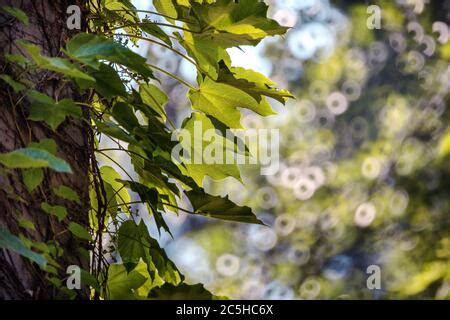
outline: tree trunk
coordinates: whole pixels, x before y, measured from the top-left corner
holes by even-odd
[[[45,123],[27,120],[30,102],[25,99],[20,100],[21,94],[14,93],[4,82],[0,81],[0,148],[0,152],[9,152],[45,138],[53,139],[58,147],[57,156],[66,160],[71,166],[73,174],[63,174],[46,168],[43,183],[30,193],[23,183],[22,170],[5,171],[0,166],[0,226],[7,229],[14,235],[21,234],[32,241],[50,244],[57,243],[64,251],[56,260],[60,266],[57,277],[62,280],[62,287],[65,287],[66,268],[70,265],[76,265],[89,271],[89,257],[84,249],[88,250],[88,243],[75,238],[67,229],[68,220],[87,226],[88,222],[89,194],[88,196],[89,178],[88,171],[90,160],[90,129],[84,122],[70,118],[63,122],[56,131],[52,131]],[[42,54],[49,56],[61,56],[61,49],[72,33],[66,26],[67,7],[72,4],[77,4],[83,8],[81,1],[47,0],[0,0],[0,7],[7,5],[22,9],[28,15],[30,23],[27,27],[9,15],[0,14],[0,41],[2,53],[0,57],[0,74],[17,75],[18,69],[5,61],[5,54],[21,53],[21,49],[13,42],[18,39],[24,39],[40,46]],[[0,299],[52,299],[65,296],[63,291],[52,285],[48,280],[51,275],[29,260],[11,251],[0,249]],[[87,100],[73,86],[61,80],[60,76],[48,71],[40,71],[32,73],[29,78],[37,90],[51,96],[55,99],[70,98],[77,101]],[[62,222],[40,210],[40,205],[45,201],[53,205],[61,205],[67,207],[68,215]],[[51,189],[60,185],[64,185],[76,190],[81,200],[80,204],[57,197]],[[33,221],[36,231],[22,228],[17,221],[23,218]],[[88,289],[72,291],[80,298],[88,298]]]

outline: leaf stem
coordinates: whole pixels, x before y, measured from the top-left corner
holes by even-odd
[[[166,48],[171,51],[185,59],[192,64],[200,71],[204,73],[207,77],[213,80],[214,80],[209,74],[208,72],[207,72],[193,60],[188,56],[179,51],[164,43],[156,41],[152,39],[140,36],[125,34],[114,34],[114,36],[122,36],[139,39],[142,40],[151,42]]]
[[[110,10],[108,11],[117,12],[140,12],[145,13],[152,14],[166,18],[166,19],[175,20],[181,21],[174,17],[169,16],[155,11],[145,10],[132,10],[120,9],[116,9],[114,10]],[[183,21],[184,23],[188,24],[192,24],[192,23],[187,21]]]
[[[195,91],[198,89],[194,87],[186,81],[179,77],[165,70],[164,69],[152,64],[148,64],[150,67],[155,69],[169,76],[178,81],[184,85]]]
[[[155,22],[139,22],[141,23],[136,23],[118,26],[114,27],[109,29],[109,31],[112,31],[124,28],[131,27],[139,27],[143,25],[150,25],[152,24],[165,27],[168,27],[180,30],[187,32],[200,34],[201,32],[185,28],[175,25],[165,23]],[[146,31],[144,30],[143,30],[144,32]]]

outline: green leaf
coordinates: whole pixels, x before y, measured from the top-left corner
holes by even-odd
[[[29,169],[23,170],[22,175],[23,173],[23,181],[29,192],[32,192],[36,187],[40,185],[44,177],[44,173],[42,169],[38,168],[32,168],[34,169]]]
[[[0,74],[0,78],[13,88],[14,92],[19,92],[27,88],[22,84],[12,79],[9,75],[3,74],[1,76]]]
[[[126,96],[126,92],[123,81],[117,73],[117,71],[112,67],[101,62],[98,69],[92,68],[88,70],[88,74],[94,78],[95,82],[93,85],[94,89],[101,95],[106,98],[109,99],[119,96]]]
[[[134,291],[143,285],[146,281],[146,277],[142,274],[135,270],[128,273],[124,266],[121,264],[111,264],[108,269],[107,286],[108,298],[112,300],[135,299]]]
[[[39,47],[27,41],[23,40],[17,40],[16,42],[24,49],[25,49],[39,68],[45,69],[60,73],[68,77],[76,79],[80,79],[90,81],[94,81],[96,80],[83,72],[75,65],[71,63],[67,60],[62,58],[56,57],[48,57],[41,55]]]
[[[143,102],[150,107],[159,114],[164,122],[166,119],[166,113],[164,108],[168,101],[168,97],[161,89],[156,86],[152,84],[141,84],[139,88],[139,93]]]
[[[58,221],[62,222],[61,221],[67,216],[67,211],[66,207],[59,205],[50,205],[50,204],[46,202],[42,202],[44,203],[41,203],[41,209],[48,214],[52,215],[57,217]]]
[[[165,283],[164,285],[160,287],[154,288],[150,291],[148,296],[150,299],[163,300],[214,300],[214,295],[204,288],[202,284],[189,285],[185,283],[182,283],[178,285],[174,285],[169,283]]]
[[[209,39],[205,39],[198,36],[194,34],[186,33],[182,36],[177,32],[175,35],[180,43],[185,48],[189,55],[193,57],[200,68],[202,72],[204,72],[214,79],[217,79],[219,70],[219,61],[225,59],[229,58],[228,54],[224,49],[214,45]]]
[[[165,15],[174,19],[176,19],[178,16],[176,8],[172,0],[153,0],[153,4],[159,13],[161,13]],[[167,20],[172,20],[170,19],[169,19]]]
[[[82,112],[79,106],[76,105],[72,100],[68,99],[63,99],[58,102],[53,101],[53,99],[46,100],[38,99],[40,100],[33,99],[36,95],[32,96],[32,97],[33,101],[31,105],[30,112],[28,119],[35,121],[43,121],[47,123],[55,131],[61,123],[65,120],[67,116],[73,116],[77,118],[82,118]]]
[[[110,184],[114,191],[115,192],[116,202],[120,204],[125,203],[121,206],[123,211],[126,212],[128,211],[127,207],[127,203],[131,202],[131,198],[129,193],[125,187],[123,183],[120,182],[121,176],[116,170],[109,166],[102,166],[100,169],[100,173],[103,180],[109,184]]]
[[[90,241],[91,239],[92,241],[92,237],[90,234],[84,227],[79,224],[74,222],[70,222],[68,226],[68,229],[72,234],[81,239]]]
[[[133,132],[134,128],[139,128],[140,126],[139,122],[135,114],[133,107],[129,104],[122,102],[118,102],[114,104],[111,113],[116,121],[129,132]]]
[[[246,206],[239,206],[237,205],[226,197],[214,196],[205,193],[201,187],[190,191],[185,191],[185,193],[191,203],[195,213],[209,217],[220,219],[224,220],[258,224],[263,224],[254,214],[250,208]]]
[[[32,148],[21,148],[23,149],[18,149],[11,152],[7,153],[0,154],[0,162],[7,167],[12,168],[50,168],[58,172],[68,173],[72,173],[70,166],[63,160],[54,156],[47,151],[42,149]]]
[[[216,180],[220,180],[230,176],[235,178],[240,181],[241,179],[239,169],[236,163],[232,164],[226,164],[226,152],[230,152],[234,154],[234,144],[230,143],[226,138],[221,135],[216,134],[212,136],[210,140],[206,140],[204,133],[208,130],[214,130],[216,129],[211,120],[211,119],[200,113],[193,112],[190,117],[184,121],[182,129],[187,131],[182,131],[181,134],[189,133],[189,137],[184,137],[180,144],[183,148],[183,150],[187,150],[189,154],[188,161],[183,161],[184,167],[180,168],[182,172],[185,171],[185,174],[193,178],[198,186],[202,186],[203,179],[207,175]],[[218,163],[212,163],[216,154],[214,153],[218,153],[217,160]],[[198,141],[196,135],[201,134],[202,140]],[[220,156],[219,150],[222,150],[222,156]],[[197,158],[202,161],[196,161]],[[205,155],[208,156],[205,160]]]
[[[229,68],[225,63],[221,63],[221,70],[220,75],[217,81],[231,85],[245,92],[251,96],[257,101],[260,102],[264,100],[264,96],[272,98],[284,104],[290,99],[295,98],[288,90],[279,90],[275,87],[275,83],[263,75],[255,71],[238,67],[233,67]]]
[[[172,43],[169,37],[158,25],[151,21],[147,19],[143,19],[139,26],[140,26],[141,30],[161,40],[165,43],[170,46],[172,46]]]
[[[120,180],[123,184],[128,186],[132,191],[138,193],[142,201],[146,203],[150,211],[154,216],[158,231],[160,234],[160,229],[162,228],[171,235],[172,235],[169,228],[163,218],[161,214],[158,210],[159,199],[159,195],[158,191],[154,188],[150,188],[140,183],[131,181],[126,181]]]
[[[138,226],[134,221],[129,220],[124,222],[119,229],[118,250],[125,266],[128,272],[129,272],[135,268],[141,258],[146,263],[149,274],[153,280],[158,276],[168,283],[177,284],[183,280],[182,277],[174,264],[160,247],[157,241],[150,236],[146,227],[142,220]]]
[[[132,22],[136,22],[139,20],[136,9],[131,3],[130,1],[126,0],[105,0],[104,4],[104,8],[110,12],[114,17],[108,16],[108,20],[112,20],[112,22],[116,22],[112,18],[118,17],[117,21],[121,26],[123,23],[123,21]]]
[[[24,25],[28,26],[29,24],[29,19],[26,13],[20,9],[15,7],[7,6],[3,6],[1,7],[2,11],[3,11],[14,17],[19,21],[23,23]]]
[[[153,78],[153,73],[146,63],[146,59],[135,53],[128,48],[112,40],[102,36],[84,33],[79,33],[71,39],[67,45],[67,53],[70,57],[99,70],[100,64],[99,60],[105,60],[123,65],[137,72],[142,76],[146,78]]]
[[[169,177],[162,172],[162,167],[157,164],[152,164],[151,160],[147,160],[147,155],[143,149],[139,147],[133,145],[129,145],[128,149],[131,153],[131,162],[135,171],[139,174],[140,181],[147,186],[151,188],[156,188],[159,193],[163,193],[173,198],[174,197],[179,195],[179,190],[177,186],[173,183],[169,181]],[[170,160],[170,155],[168,155],[168,158],[164,158],[168,161]],[[154,157],[159,157],[159,152],[156,156],[156,151]]]
[[[34,223],[32,221],[25,219],[21,218],[23,219],[19,219],[19,226],[23,228],[35,231],[36,230],[35,227]]]
[[[241,45],[257,45],[261,40],[267,36],[284,34],[288,28],[282,27],[275,21],[267,18],[268,6],[263,2],[256,0],[242,0],[238,1],[230,0],[218,0],[211,4],[204,4],[192,3],[192,9],[202,25],[204,31],[202,36],[209,39],[223,47],[229,47]]]
[[[80,200],[78,195],[76,191],[69,187],[62,185],[61,185],[56,188],[53,189],[53,192],[58,196],[64,199],[65,199],[76,202],[76,203],[80,204]]]
[[[13,235],[7,230],[0,226],[0,248],[5,248],[3,249],[11,250],[27,258],[32,261],[37,263],[41,268],[45,268],[47,261],[43,256],[37,253],[32,251],[23,243],[21,239]]]
[[[219,120],[231,128],[242,128],[240,122],[241,112],[236,108],[246,108],[264,116],[275,114],[269,104],[261,102],[259,103],[251,96],[245,92],[229,85],[215,82],[208,78],[202,82],[197,90],[190,90],[189,95],[193,108],[213,117]]]
[[[107,135],[113,138],[115,138],[125,142],[132,143],[137,143],[137,141],[129,134],[119,126],[115,123],[111,121],[99,121],[94,119],[96,126],[98,131]]]

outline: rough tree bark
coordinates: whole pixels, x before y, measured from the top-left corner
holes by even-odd
[[[60,278],[66,277],[65,271],[68,265],[77,265],[88,271],[90,258],[80,252],[80,248],[87,249],[87,243],[74,238],[67,230],[67,221],[61,222],[45,213],[40,208],[41,202],[46,201],[53,205],[63,205],[68,209],[68,219],[83,225],[88,225],[88,190],[89,180],[88,176],[89,158],[89,128],[80,120],[68,119],[54,132],[43,123],[26,120],[30,106],[26,98],[14,106],[22,95],[14,93],[3,81],[0,85],[0,152],[8,152],[44,138],[54,139],[58,147],[58,156],[66,160],[71,166],[73,174],[63,174],[45,169],[45,177],[41,186],[30,193],[24,185],[21,170],[9,172],[0,168],[0,226],[6,228],[15,235],[21,234],[33,241],[48,242],[57,241],[65,253],[56,261],[61,265]],[[61,56],[60,49],[71,35],[71,31],[66,28],[67,7],[72,4],[83,5],[83,1],[47,0],[0,0],[0,6],[8,5],[20,8],[27,14],[30,20],[29,26],[25,26],[9,15],[0,14],[0,73],[13,75],[18,71],[5,61],[5,54],[22,52],[20,48],[13,42],[18,39],[25,39],[40,46],[43,54],[50,56]],[[5,249],[0,249],[0,299],[50,299],[61,297],[61,293],[46,280],[47,274],[31,261]],[[39,71],[30,76],[30,80],[38,91],[46,93],[56,99],[69,98],[83,102],[83,97],[69,84],[53,73],[45,71]],[[58,198],[52,191],[52,187],[66,185],[77,191],[81,200],[81,205]],[[18,222],[20,218],[31,220],[37,231],[31,231],[20,227]],[[79,298],[88,298],[87,290],[80,290],[75,292]]]

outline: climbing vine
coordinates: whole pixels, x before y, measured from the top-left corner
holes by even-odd
[[[145,203],[158,231],[170,232],[165,220],[166,211],[183,212],[231,221],[261,224],[250,208],[236,205],[227,198],[207,194],[201,185],[205,175],[219,180],[230,176],[240,179],[237,165],[194,164],[175,161],[170,154],[179,141],[173,139],[177,129],[164,109],[170,99],[159,86],[158,73],[168,75],[189,89],[188,98],[193,110],[180,126],[186,130],[194,131],[192,123],[198,121],[219,131],[241,127],[239,108],[245,108],[264,116],[273,114],[268,98],[284,103],[291,97],[289,92],[275,88],[271,81],[255,71],[233,67],[226,49],[243,45],[257,45],[264,37],[284,34],[287,30],[266,17],[268,6],[256,0],[153,0],[156,11],[139,10],[127,0],[90,0],[84,9],[86,24],[84,29],[70,38],[54,57],[44,54],[39,46],[26,40],[15,41],[24,54],[6,54],[8,66],[3,70],[14,70],[1,75],[13,108],[21,108],[22,102],[29,101],[29,107],[24,111],[27,121],[41,123],[56,135],[69,119],[74,119],[88,128],[89,188],[89,225],[83,225],[70,219],[75,213],[65,206],[49,201],[41,201],[39,212],[66,226],[60,233],[71,233],[73,237],[89,243],[86,250],[77,248],[91,259],[89,268],[81,271],[82,284],[90,290],[90,297],[96,299],[134,299],[182,297],[193,298],[214,298],[201,284],[189,285],[184,282],[184,277],[152,236],[140,216],[144,215],[131,209],[133,203]],[[42,192],[44,178],[50,171],[63,174],[73,174],[71,166],[64,160],[53,139],[48,138],[24,144],[22,148],[0,154],[3,175],[19,170],[29,193]],[[43,269],[49,282],[57,289],[73,298],[77,294],[65,287],[65,267],[57,262],[66,251],[56,240],[41,243],[2,228],[0,232],[0,247],[19,253]],[[193,85],[136,53],[131,49],[139,40],[170,50],[193,65],[197,71],[197,84]],[[28,80],[29,73],[43,72],[49,77],[63,84],[57,93],[49,94],[39,89],[39,85]],[[80,204],[79,191],[63,184],[52,189],[54,196]],[[26,13],[18,8],[2,7],[2,13],[24,24],[30,23]],[[75,88],[81,99],[66,98],[62,93],[64,87]],[[130,163],[122,163],[114,159],[108,151],[127,154]],[[24,218],[19,225],[24,229],[35,229],[35,224]],[[106,149],[101,147],[101,139],[111,139],[116,147]],[[115,167],[99,164],[99,158],[108,159]],[[181,199],[187,199],[191,205],[187,207],[179,204]],[[154,17],[165,18],[163,23]]]

